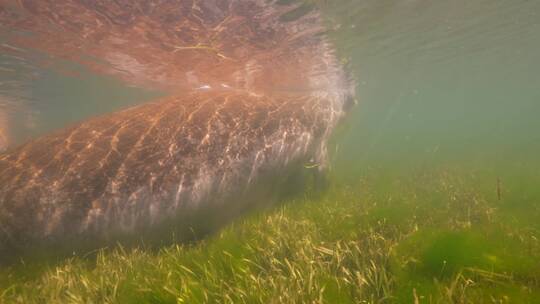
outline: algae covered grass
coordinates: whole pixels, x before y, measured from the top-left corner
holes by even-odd
[[[352,184],[336,185],[320,197],[296,198],[270,210],[264,210],[235,222],[215,236],[190,246],[175,245],[162,248],[158,252],[142,248],[124,249],[120,246],[102,250],[92,257],[75,257],[48,265],[15,265],[0,272],[0,303],[540,303],[540,245],[538,241],[540,225],[537,192],[523,193],[523,180],[497,187],[497,182],[474,175],[440,170],[403,176],[370,173]]]

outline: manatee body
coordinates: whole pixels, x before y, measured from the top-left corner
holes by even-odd
[[[275,4],[270,1],[232,1],[131,1],[123,8],[101,1],[68,1],[52,16],[48,10],[63,1],[56,1],[48,7],[41,1],[24,1],[21,7],[4,6],[20,15],[12,21],[0,13],[0,20],[9,26],[39,32],[43,39],[14,41],[19,45],[82,62],[80,52],[108,61],[112,66],[106,67],[88,63],[89,68],[116,76],[133,85],[157,86],[169,92],[169,96],[146,104],[90,119],[15,147],[0,155],[0,249],[41,240],[88,235],[106,235],[112,231],[129,233],[189,214],[214,202],[213,208],[224,210],[232,206],[222,203],[236,193],[242,193],[268,172],[278,172],[293,163],[311,160],[324,167],[326,156],[326,141],[353,98],[352,82],[338,63],[333,51],[321,33],[320,17],[314,11],[290,18],[299,7]],[[84,36],[80,43],[99,37],[98,43],[82,48],[74,48],[55,32],[59,27],[36,29],[46,22],[58,23],[63,30]],[[75,9],[82,12],[80,20],[68,14]],[[118,74],[119,64],[124,72]]]

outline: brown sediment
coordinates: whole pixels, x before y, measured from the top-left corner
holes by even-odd
[[[178,214],[186,214],[210,201],[218,201],[234,191],[248,188],[265,173],[282,169],[299,160],[310,160],[323,168],[326,155],[326,140],[353,96],[352,84],[338,63],[332,48],[325,40],[320,18],[314,11],[284,23],[279,17],[294,9],[294,5],[278,5],[269,1],[238,0],[162,1],[87,1],[83,0],[41,1],[24,0],[14,5],[12,1],[0,1],[0,24],[32,34],[11,37],[10,43],[16,48],[29,48],[86,65],[97,72],[115,75],[130,84],[162,88],[171,92],[170,96],[147,104],[91,119],[34,140],[0,155],[0,243],[16,238],[30,240],[89,233],[102,234],[111,231],[130,231],[164,221]]]

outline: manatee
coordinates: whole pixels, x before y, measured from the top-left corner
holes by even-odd
[[[169,222],[187,218],[200,209],[209,208],[222,215],[233,209],[237,198],[268,176],[279,179],[287,168],[309,161],[323,171],[327,163],[327,141],[332,131],[354,101],[354,82],[342,66],[326,36],[321,16],[314,8],[265,0],[210,0],[128,1],[44,0],[4,1],[0,3],[0,22],[4,27],[33,34],[13,36],[10,43],[16,47],[30,49],[84,65],[95,72],[117,77],[129,85],[157,88],[167,92],[167,96],[141,105],[88,119],[29,141],[0,154],[0,249],[29,246],[35,243],[93,236],[106,238],[117,233],[133,234]]]
[[[8,146],[10,141],[9,136],[8,129],[7,125],[8,125],[6,114],[3,112],[1,108],[0,109],[0,152],[2,152],[7,149]]]

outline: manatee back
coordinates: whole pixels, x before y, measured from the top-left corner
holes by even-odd
[[[324,157],[324,140],[341,112],[321,96],[286,94],[258,96],[244,92],[232,91],[189,93],[184,96],[168,97],[162,100],[92,119],[35,140],[0,156],[0,217],[4,239],[28,240],[82,234],[103,234],[117,231],[131,232],[181,214],[186,214],[207,206],[208,202],[222,200],[229,193],[247,188],[266,172],[283,170],[291,162]]]

